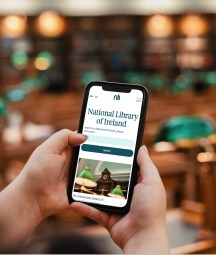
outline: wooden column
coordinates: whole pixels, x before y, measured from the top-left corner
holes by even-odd
[[[5,124],[4,119],[0,117],[0,191],[4,186],[4,177],[3,179],[5,168],[6,170],[6,163],[5,152],[4,143],[2,138],[3,134],[3,130],[5,126]]]
[[[204,218],[204,222],[203,229],[212,232],[216,234],[216,160],[212,160],[212,161],[202,163],[201,166],[201,174],[202,186],[203,202],[205,206]]]

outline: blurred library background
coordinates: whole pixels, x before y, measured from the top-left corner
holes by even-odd
[[[62,128],[77,129],[84,88],[90,81],[112,81],[144,85],[149,89],[150,97],[143,143],[148,147],[150,155],[159,171],[167,193],[167,225],[170,242],[173,253],[187,254],[192,253],[216,253],[216,98],[216,0],[183,0],[179,1],[171,0],[158,1],[154,0],[117,0],[94,0],[90,1],[78,0],[43,0],[32,1],[28,0],[6,1],[0,0],[0,186],[1,190],[14,180],[35,148],[52,134]],[[64,211],[45,220],[29,238],[24,253],[44,253],[50,240],[57,240],[59,233],[83,234],[103,253],[119,253],[120,251],[102,228],[95,223],[71,211]]]

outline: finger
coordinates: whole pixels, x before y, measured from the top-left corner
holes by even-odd
[[[97,209],[82,203],[76,202],[75,202],[71,204],[70,207],[71,208],[78,213],[95,221],[101,225],[106,228],[109,220],[109,214],[108,214]]]
[[[71,131],[67,129],[64,129],[60,131],[55,133],[40,146],[40,149],[46,149],[46,152],[49,153],[54,153],[58,154],[60,153],[69,145],[75,146],[80,144],[84,142],[87,138],[85,135],[76,133]]]
[[[77,133],[77,131],[73,132],[69,135],[69,144],[73,146],[75,146],[79,145],[87,140],[88,137],[87,136],[83,134]]]
[[[158,171],[156,167],[152,161],[148,154],[148,151],[146,147],[144,146],[142,146],[139,150],[137,158],[137,162],[139,166],[140,170],[141,181],[142,180],[146,178],[160,178]]]
[[[64,178],[67,183],[69,176],[69,167],[71,160],[72,156],[71,149],[68,145],[68,148],[67,146],[65,150],[62,150],[64,151],[60,154],[63,155],[61,154],[65,153],[64,159],[65,159],[64,165],[64,169],[66,169],[65,172]]]

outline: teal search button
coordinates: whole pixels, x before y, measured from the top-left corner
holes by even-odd
[[[131,157],[133,155],[133,151],[132,150],[116,148],[103,146],[91,145],[87,144],[83,144],[81,147],[82,150],[85,151],[89,152],[98,153],[114,155],[127,157]]]

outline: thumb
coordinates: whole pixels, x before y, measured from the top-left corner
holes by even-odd
[[[40,149],[46,149],[46,152],[49,153],[58,154],[62,152],[68,145],[76,146],[84,142],[87,138],[87,136],[71,131],[67,129],[64,129],[54,134],[43,143],[40,147]]]
[[[137,161],[138,164],[140,169],[141,181],[147,178],[154,178],[160,179],[159,173],[156,167],[149,156],[147,148],[144,146],[142,146],[139,150],[138,152]]]

